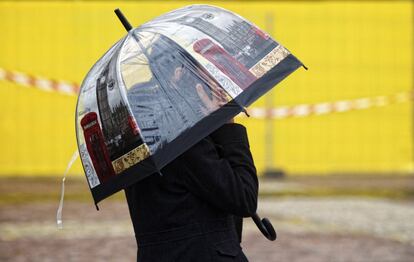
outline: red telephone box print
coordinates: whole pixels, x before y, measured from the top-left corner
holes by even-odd
[[[257,78],[242,64],[233,57],[225,50],[221,47],[209,39],[201,39],[194,43],[193,47],[194,51],[200,54],[204,57],[211,62],[234,82],[239,85],[241,89],[245,89],[253,83]]]
[[[83,117],[81,121],[81,125],[83,129],[87,150],[89,154],[93,164],[95,170],[100,182],[105,183],[110,177],[115,176],[115,173],[109,155],[107,148],[104,142],[103,134],[98,122],[97,118],[97,114],[94,112],[90,112]]]

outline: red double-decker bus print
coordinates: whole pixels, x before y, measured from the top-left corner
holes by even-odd
[[[81,125],[83,129],[85,140],[86,146],[91,159],[98,178],[101,183],[105,183],[110,177],[115,176],[115,172],[112,165],[107,148],[105,144],[103,134],[98,122],[97,118],[97,114],[94,112],[90,112],[83,117],[81,121]]]
[[[215,65],[216,67],[226,75],[243,90],[252,84],[257,78],[242,64],[233,57],[225,50],[221,47],[209,39],[201,39],[194,43],[193,47],[194,51],[200,54]]]

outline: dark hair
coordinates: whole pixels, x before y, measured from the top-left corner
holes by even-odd
[[[200,63],[195,60],[185,49],[180,46],[175,42],[167,37],[163,35],[159,35],[159,38],[152,44],[151,49],[149,53],[148,60],[150,67],[155,78],[161,82],[159,83],[165,83],[165,81],[170,81],[174,74],[177,67],[181,67],[193,73],[194,76],[200,78],[200,74],[196,70],[201,68]]]

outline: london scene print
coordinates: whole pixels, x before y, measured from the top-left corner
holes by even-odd
[[[123,97],[118,81],[113,77],[117,75],[112,71],[116,69],[116,59],[112,59],[112,61],[98,74],[93,88],[86,89],[92,95],[96,95],[95,103],[90,104],[89,108],[94,108],[85,111],[80,118],[80,122],[83,132],[84,139],[88,156],[92,163],[96,175],[100,183],[105,183],[113,177],[139,162],[149,156],[149,152],[147,146],[143,143],[138,126],[135,119],[129,110],[127,103]],[[89,180],[91,186],[98,184],[92,173]],[[85,152],[81,152],[81,157],[86,158]]]

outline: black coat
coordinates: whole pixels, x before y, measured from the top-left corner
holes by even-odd
[[[246,130],[241,124],[226,124],[209,136],[205,138],[161,170],[161,174],[154,174],[125,190],[138,247],[138,256],[137,260],[141,262],[150,261],[248,261],[240,248],[242,217],[251,217],[256,211],[257,207],[258,185],[256,171],[250,151]]]

